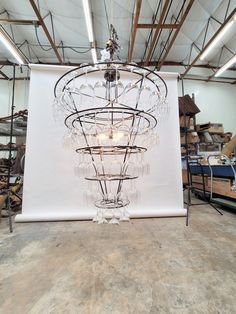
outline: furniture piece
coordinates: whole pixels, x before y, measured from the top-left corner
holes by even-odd
[[[227,156],[222,154],[218,156],[218,160],[223,158],[226,162],[226,167],[222,168],[222,172],[220,173],[225,173],[225,177],[223,179],[222,177],[218,178],[214,178],[214,170],[213,166],[211,162],[212,157],[213,157],[215,161],[215,156],[210,156],[208,158],[208,162],[210,169],[211,174],[210,183],[211,188],[210,191],[210,197],[211,201],[215,203],[235,210],[236,208],[236,164],[232,162],[230,158]],[[219,197],[213,196],[213,192],[214,190],[214,194],[225,196],[222,198],[221,196]]]
[[[232,163],[228,157],[222,154],[217,156],[213,155],[208,156],[208,165],[202,165],[199,163],[192,163],[189,165],[190,169],[192,183],[192,187],[194,192],[203,194],[204,196],[208,196],[210,202],[213,203],[236,209],[236,184],[235,186],[236,178],[236,165]],[[220,164],[216,163],[217,161],[222,159],[226,164]],[[202,179],[202,178],[204,178],[204,183]]]
[[[185,95],[183,96],[178,98],[179,102],[180,129],[181,149],[181,154],[184,158],[184,156],[192,155],[196,155],[196,145],[199,141],[198,134],[197,136],[196,129],[196,119],[195,115],[200,112],[199,108],[196,105],[194,101],[194,94],[192,94],[192,99],[189,95]]]
[[[209,196],[209,192],[207,188],[208,177],[204,171],[204,166],[202,166],[200,162],[202,158],[203,157],[197,156],[193,156],[195,157],[188,156],[187,161],[187,166],[189,178],[189,184],[186,186],[187,190],[187,212],[186,225],[188,225],[189,214],[189,210],[190,206],[194,205],[195,206],[199,206],[208,204],[220,214],[223,215],[221,211],[217,209],[211,200]],[[196,195],[200,193],[203,200],[203,202],[199,203],[194,203],[193,205],[191,198],[191,192],[195,194]]]
[[[11,201],[13,197],[21,201],[21,198],[18,193],[22,186],[22,183],[12,186],[12,175],[11,171],[12,153],[16,147],[14,146],[12,141],[14,136],[21,136],[26,134],[26,129],[27,121],[23,121],[25,120],[20,118],[27,114],[27,111],[21,111],[17,113],[14,113],[15,107],[15,84],[16,70],[16,66],[14,63],[13,68],[13,78],[11,102],[11,113],[9,117],[0,118],[0,136],[8,137],[10,142],[6,145],[1,145],[2,151],[8,151],[8,161],[6,170],[2,175],[6,178],[6,183],[3,187],[0,192],[1,196],[0,208],[2,208],[3,204],[6,203],[6,208],[8,213],[9,227],[10,232],[14,231],[13,230],[12,221],[12,205]],[[18,119],[18,121],[15,120]]]

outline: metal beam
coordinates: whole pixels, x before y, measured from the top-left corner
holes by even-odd
[[[176,66],[185,67],[185,69],[188,65],[181,62],[169,61],[164,61],[163,65],[161,66]],[[198,65],[193,65],[194,68],[200,68],[212,70],[216,70],[219,68],[216,66],[212,66],[208,64],[196,64]],[[148,64],[148,66],[156,66],[156,61],[150,61]],[[227,70],[231,71],[236,71],[236,68],[234,67],[232,67]],[[137,62],[138,65],[143,66],[144,66],[144,62]]]
[[[22,77],[24,78],[21,77],[19,78],[15,78],[16,81],[29,80],[31,79],[28,77]],[[0,80],[6,80],[8,79],[2,78],[0,78]],[[11,81],[14,79],[11,78],[7,80]]]
[[[39,22],[43,29],[48,40],[51,45],[60,64],[64,63],[63,62],[61,57],[55,44],[52,39],[50,34],[48,30],[40,13],[34,1],[35,0],[29,0],[30,3],[39,21]]]
[[[220,80],[224,80],[225,79],[234,81],[235,79],[235,77],[228,77],[222,76],[220,77],[215,77],[216,81],[217,79]],[[213,81],[211,79],[209,80],[209,78],[206,79],[207,83],[208,81]],[[214,74],[213,76],[211,78],[214,78]]]
[[[160,16],[159,22],[155,30],[155,32],[152,41],[150,45],[149,51],[147,57],[145,61],[145,65],[147,65],[150,60],[152,54],[155,48],[157,37],[163,23],[164,18],[166,14],[169,4],[170,0],[166,0]]]
[[[22,81],[26,80],[30,80],[30,77],[28,76],[26,77],[19,77],[14,79],[19,81],[24,80]],[[11,77],[10,81],[14,80],[12,78]]]
[[[7,60],[0,60],[0,65],[4,66],[7,65],[13,65],[13,63]]]
[[[214,78],[216,72],[213,70],[214,72],[212,75],[207,78],[207,82],[212,80],[212,78]],[[218,67],[217,70],[219,69]]]
[[[9,78],[5,73],[0,70],[0,75],[2,75],[4,79],[9,80]]]
[[[174,35],[173,35],[169,44],[166,50],[165,51],[164,55],[162,59],[158,65],[157,64],[157,68],[159,71],[161,67],[164,63],[168,55],[170,50],[172,47],[179,32],[190,10],[194,2],[194,0],[190,0],[182,17],[180,23],[179,21],[178,27],[175,31]]]
[[[138,22],[140,14],[141,8],[142,0],[136,0],[136,6],[134,22],[132,27],[131,38],[128,53],[128,62],[131,62],[133,51],[134,45],[137,29]]]
[[[0,19],[0,24],[6,24],[23,25],[32,25],[30,26],[34,25],[39,26],[40,24],[41,23],[37,20],[27,20],[11,19]]]
[[[207,80],[198,78],[195,78],[185,77],[184,80],[191,80],[202,81],[207,82]],[[213,80],[210,82],[217,83],[221,83],[234,84],[234,81],[233,83],[226,81],[222,80],[220,81],[213,81]]]
[[[190,71],[194,64],[195,64],[202,54],[210,45],[213,41],[218,35],[225,26],[235,14],[236,12],[236,8],[235,8],[224,22],[215,33],[208,42],[205,46],[195,58],[188,67],[182,75],[183,78],[189,71]]]
[[[163,66],[174,66],[187,67],[188,65],[181,62],[169,61],[165,61],[163,64]],[[211,66],[208,64],[196,64],[198,65],[193,65],[194,68],[200,68],[214,70],[218,69],[219,68],[215,66]],[[9,61],[1,61],[0,59],[0,65],[6,66],[11,66],[14,64]],[[82,64],[80,63],[73,63],[67,62],[62,65],[75,66],[79,66]],[[156,66],[156,61],[150,61],[148,64],[148,66]],[[236,71],[236,67],[232,67],[227,70],[229,71]],[[48,63],[46,64],[55,65],[59,65],[58,62],[53,62],[55,63]],[[143,66],[144,66],[144,62],[137,62],[138,65]],[[39,62],[42,64],[45,64],[41,62]]]
[[[162,24],[160,25],[157,23],[153,24],[139,24],[138,23],[137,28],[146,29],[152,29],[156,28],[160,26],[161,29],[174,29],[178,28],[178,24]]]

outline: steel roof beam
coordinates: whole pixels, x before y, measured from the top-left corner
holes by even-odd
[[[150,60],[151,56],[152,56],[153,52],[155,49],[157,38],[162,24],[169,6],[170,0],[166,0],[160,16],[159,22],[155,30],[155,32],[152,41],[150,45],[149,51],[147,57],[145,61],[145,65],[147,65]]]
[[[6,24],[23,25],[30,25],[39,26],[40,24],[41,23],[37,20],[28,20],[12,19],[0,19],[0,24]]]
[[[173,66],[186,67],[189,65],[184,64],[181,62],[169,61],[165,61],[163,64],[163,66]],[[211,66],[208,64],[201,64],[197,65],[193,65],[194,68],[198,68],[209,69],[214,70],[212,69],[217,69],[219,68],[215,66]],[[7,66],[11,66],[14,64],[9,61],[6,61],[0,60],[0,65]],[[82,64],[80,63],[73,63],[67,62],[63,64],[65,65],[74,66],[79,66]],[[156,62],[154,61],[150,61],[148,65],[149,66],[155,66],[156,64]],[[236,71],[236,67],[232,67],[227,70],[229,71]],[[58,65],[58,63],[56,62],[47,63],[47,64],[54,65]],[[144,62],[137,62],[138,65],[143,66],[144,64]],[[43,62],[39,62],[39,64],[44,64]],[[206,79],[207,81],[207,78]]]
[[[184,80],[193,80],[206,82],[206,80],[204,79],[199,78],[195,78],[185,77]],[[236,81],[232,82],[227,82],[229,81],[220,80],[222,81],[212,81],[210,82],[217,83],[221,83],[232,84],[236,84]],[[30,77],[21,77],[19,78],[15,78],[15,80],[30,80]],[[7,79],[0,78],[0,80],[5,80]],[[9,79],[10,81],[13,79]]]
[[[225,26],[235,14],[236,12],[236,8],[235,8],[224,22],[214,34],[205,46],[195,58],[188,67],[182,75],[183,78],[189,71],[190,71],[193,66],[198,60],[203,53],[210,45],[213,41],[218,35]]]
[[[4,79],[9,80],[9,78],[5,73],[0,70],[0,74],[3,78]]]
[[[184,80],[193,80],[207,82],[207,80],[199,78],[184,77]],[[210,82],[217,83],[221,83],[234,84],[234,82],[231,82],[223,80],[219,81],[215,80],[214,82],[213,80]]]
[[[30,3],[39,21],[39,22],[43,29],[48,40],[51,45],[58,60],[60,64],[64,64],[63,63],[62,59],[54,42],[53,41],[51,36],[48,30],[40,13],[34,1],[35,0],[29,0]]]
[[[157,66],[158,71],[164,63],[172,47],[179,32],[190,10],[194,2],[194,0],[189,0],[189,2],[186,8],[180,21],[178,25],[178,27],[175,31],[174,35],[173,35],[169,44],[166,50],[165,51],[164,55],[162,59]]]
[[[142,0],[136,0],[136,6],[134,22],[132,27],[131,38],[128,53],[128,62],[131,62],[132,58],[133,51],[134,45],[137,29],[138,22],[140,14],[142,2]]]
[[[165,29],[174,29],[178,28],[178,24],[161,24],[161,25],[157,23],[153,24],[139,24],[138,23],[137,28],[146,29],[152,29],[156,28],[160,26],[160,28]]]

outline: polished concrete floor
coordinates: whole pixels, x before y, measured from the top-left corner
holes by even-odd
[[[208,206],[191,207],[189,227],[185,227],[185,218],[137,219],[119,226],[107,225],[97,225],[90,222],[23,223],[14,225],[14,234],[9,234],[6,219],[0,222],[0,314],[45,314],[49,313],[82,314],[124,314],[133,313],[137,314],[176,313],[204,313],[208,314],[225,313],[236,314],[236,214],[224,211],[223,217]]]

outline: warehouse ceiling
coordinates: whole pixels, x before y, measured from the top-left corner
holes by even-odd
[[[118,34],[121,48],[119,55],[120,59],[125,62],[130,61],[149,66],[153,69],[179,73],[186,79],[192,79],[236,83],[236,69],[235,65],[225,72],[219,78],[214,77],[214,73],[236,53],[236,21],[230,30],[202,62],[199,57],[219,31],[236,12],[236,0],[90,0],[96,49],[100,60],[100,50],[105,48],[105,44],[109,38],[109,25],[113,24]],[[11,0],[0,0],[0,27],[4,29],[27,58],[29,63],[64,64],[77,65],[86,62],[92,62],[91,51],[91,45],[88,38],[83,9],[82,0],[23,0],[19,1]],[[0,79],[6,79],[11,78],[12,69],[7,65],[15,62],[8,51],[0,43]],[[26,77],[27,70],[17,70],[17,77]]]

